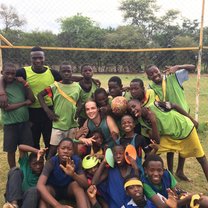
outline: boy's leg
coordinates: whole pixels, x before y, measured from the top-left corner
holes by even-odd
[[[57,146],[53,145],[50,145],[49,152],[48,153],[47,160],[54,156],[55,154],[56,156],[57,150]]]
[[[13,124],[9,125],[5,125],[3,131],[4,129],[3,142],[3,149],[6,153],[7,151],[7,160],[10,168],[12,168],[16,166],[15,155],[15,154],[17,147],[19,139],[18,130],[18,124]]]
[[[14,167],[16,167],[15,153],[16,152],[8,152],[7,155],[7,159],[10,169]]]
[[[40,195],[36,187],[31,187],[33,188],[28,189],[23,195],[22,205],[21,208],[37,208],[39,203]]]
[[[207,180],[208,182],[208,162],[206,156],[205,155],[202,157],[196,158],[200,164],[202,168],[204,173]]]
[[[41,195],[40,197],[39,204],[38,208],[50,208],[52,207],[48,204],[50,203],[48,203],[41,198]],[[47,189],[52,196],[55,197],[56,194],[54,188],[51,186],[46,186]]]
[[[56,154],[57,150],[57,147],[59,143],[63,138],[68,137],[66,136],[68,132],[69,131],[64,131],[57,129],[52,128],[50,143],[50,146],[48,155],[47,159],[49,159]]]
[[[167,158],[167,163],[168,169],[173,175],[173,165],[174,153],[172,152],[167,152],[167,156],[166,154]]]
[[[88,208],[90,207],[90,203],[85,192],[83,188],[82,189],[76,181],[75,181],[71,183],[70,183],[68,187],[68,195],[70,196],[74,196],[76,200],[77,208],[81,208],[84,207]]]
[[[13,204],[17,204],[18,201],[22,199],[22,194],[23,196],[22,189],[23,174],[22,171],[21,172],[20,168],[14,167],[9,171],[8,176],[6,188],[5,198],[6,200],[7,201]]]
[[[178,158],[178,166],[176,172],[176,176],[180,179],[186,181],[190,181],[190,180],[184,173],[185,158],[181,157],[179,153]]]

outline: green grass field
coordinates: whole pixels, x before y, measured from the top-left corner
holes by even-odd
[[[185,172],[188,177],[193,181],[189,182],[185,182],[179,181],[179,186],[184,189],[190,192],[196,192],[203,193],[208,195],[208,189],[207,182],[200,166],[197,162],[195,158],[190,158],[186,160],[185,167]],[[208,76],[204,75],[201,78],[200,84],[201,88],[200,93],[200,97],[199,120],[200,125],[199,132],[200,130],[199,136],[204,149],[206,155],[208,155],[208,124],[207,120],[208,110],[208,91],[207,93],[208,85]],[[7,176],[8,168],[6,157],[6,154],[2,151],[3,147],[3,141],[2,130],[0,130],[0,149],[1,147],[0,156],[0,207],[2,207],[4,202],[4,197],[3,197],[5,190],[5,185]],[[190,75],[189,81],[186,82],[184,86],[186,94],[187,99],[191,109],[191,115],[193,116],[195,111],[196,77],[196,75]],[[145,74],[124,74],[120,75],[116,74],[121,77],[124,86],[128,86],[130,82],[133,78],[140,78],[144,80],[146,87],[149,80],[146,80]],[[116,75],[114,74],[103,74],[105,75],[96,74],[94,77],[99,79],[102,83],[101,87],[107,88],[107,82],[110,77]],[[175,164],[177,164],[177,157],[175,154]],[[165,155],[161,156],[165,158]]]

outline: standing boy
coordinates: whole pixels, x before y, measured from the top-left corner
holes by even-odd
[[[77,115],[79,120],[79,126],[82,126],[86,120],[87,118],[86,114],[85,113],[84,105],[87,100],[93,97],[93,95],[95,91],[98,87],[98,86],[94,79],[92,79],[93,74],[93,70],[91,66],[88,64],[83,64],[81,68],[81,74],[83,77],[84,78],[79,81],[79,84],[81,88],[80,101],[81,99],[82,104],[78,110],[78,113],[76,113],[80,115]]]
[[[3,66],[2,76],[3,74],[3,81],[5,89],[6,94],[8,99],[8,103],[2,110],[2,117],[4,128],[3,126],[4,134],[4,145],[3,149],[7,154],[8,163],[11,168],[16,166],[15,157],[15,153],[18,145],[25,144],[33,146],[32,136],[29,124],[29,119],[28,106],[32,104],[35,99],[31,89],[28,83],[24,79],[20,78],[15,78],[16,70],[15,65],[11,63],[8,63]]]
[[[146,72],[148,79],[152,81],[149,85],[151,89],[153,89],[155,93],[161,101],[168,101],[172,103],[174,103],[178,105],[182,108],[188,113],[190,112],[190,109],[186,100],[183,87],[183,82],[188,80],[188,72],[194,70],[196,66],[188,64],[184,64],[186,65],[180,65],[170,66],[166,67],[165,74],[166,75],[162,76],[161,71],[155,65],[151,65],[147,67]],[[176,174],[180,179],[185,180],[189,180],[185,175],[183,170],[185,161],[186,160],[179,155],[178,166],[178,170],[177,168]],[[174,154],[170,152],[171,153],[167,153],[168,168],[173,174],[173,160]]]
[[[55,155],[58,143],[64,138],[67,137],[74,139],[75,135],[78,124],[75,116],[77,108],[77,103],[80,96],[81,88],[78,83],[71,82],[72,73],[72,69],[69,63],[64,62],[60,67],[60,74],[62,78],[62,82],[56,82],[38,94],[38,98],[41,105],[44,110],[51,121],[53,121],[53,125],[50,143],[50,146],[48,158],[49,158]],[[47,95],[51,97],[53,101],[53,105],[54,111],[49,108],[44,99]]]
[[[31,66],[27,66],[17,70],[16,73],[16,77],[21,77],[28,82],[36,98],[38,93],[54,82],[54,80],[59,81],[61,80],[59,73],[55,70],[51,70],[49,66],[44,65],[45,59],[45,54],[42,48],[38,46],[34,46],[31,50],[30,54]],[[42,133],[45,147],[49,147],[50,137],[51,135],[52,123],[47,116],[45,112],[41,107],[39,103],[37,97],[35,101],[29,108],[29,120],[32,125],[31,127],[34,145],[37,149],[40,149],[40,138]],[[6,97],[4,91],[2,87],[1,78],[0,81],[0,105],[5,107],[6,103]],[[52,103],[51,98],[45,97],[47,105],[52,109]]]

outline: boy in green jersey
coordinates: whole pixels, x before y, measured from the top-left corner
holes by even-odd
[[[60,67],[60,74],[62,78],[62,82],[56,82],[38,94],[38,98],[41,105],[44,110],[47,114],[49,118],[53,121],[53,125],[50,143],[50,147],[48,157],[49,158],[55,155],[58,143],[64,138],[67,137],[74,139],[78,124],[76,117],[76,112],[78,103],[80,102],[80,98],[81,88],[79,84],[71,81],[72,73],[72,69],[69,63],[63,63]],[[52,111],[46,104],[43,97],[47,95],[52,96],[54,110]]]
[[[83,126],[84,123],[87,119],[87,117],[85,113],[84,105],[87,100],[93,97],[93,95],[95,91],[98,87],[98,86],[94,79],[92,79],[93,75],[93,71],[92,67],[88,64],[83,64],[81,68],[81,74],[83,77],[79,82],[80,88],[81,86],[81,91],[80,98],[82,105],[80,105],[80,109],[77,110],[77,115],[79,123],[79,126]]]
[[[128,102],[128,108],[131,113],[140,120],[142,126],[145,126],[149,133],[150,139],[154,139],[155,141],[159,142],[160,146],[158,153],[167,152],[180,152],[181,157],[185,158],[192,157],[196,157],[201,166],[203,170],[207,180],[208,180],[208,163],[206,158],[197,133],[194,124],[195,122],[187,113],[185,117],[185,113],[184,110],[175,104],[165,103],[166,104],[156,101],[147,107],[141,107],[141,104],[139,100],[134,99]]]
[[[188,113],[190,112],[190,109],[186,100],[184,91],[183,87],[183,83],[188,80],[188,75],[189,71],[193,71],[195,68],[195,66],[190,64],[185,64],[183,65],[167,66],[163,76],[160,70],[159,70],[157,66],[153,65],[148,66],[146,70],[146,72],[148,79],[152,81],[149,85],[149,86],[155,93],[160,101],[170,101],[168,102],[174,103],[178,105],[182,108]],[[180,157],[180,155],[179,154],[178,167],[181,167],[176,170],[176,175],[182,180],[189,180],[185,175],[183,171],[185,160],[184,158]],[[170,152],[171,153],[167,153],[168,168],[173,174],[173,160],[174,154]]]

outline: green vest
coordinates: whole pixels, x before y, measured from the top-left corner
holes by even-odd
[[[53,106],[55,114],[57,114],[59,117],[58,121],[54,122],[53,123],[53,128],[65,131],[70,129],[73,128],[78,127],[78,124],[76,119],[75,118],[76,111],[77,109],[76,105],[75,105],[60,94],[57,88],[53,83],[51,86],[50,85],[53,95]],[[77,102],[79,98],[81,90],[81,88],[78,83],[65,84],[59,83],[57,81],[57,84],[62,91],[68,96],[72,98],[73,100]]]
[[[29,67],[24,67],[26,74],[26,79],[30,86],[36,98],[35,102],[29,107],[34,108],[41,108],[40,104],[37,98],[37,94],[43,90],[47,87],[51,85],[54,82],[54,78],[49,67],[47,66],[43,66],[48,69],[45,72],[41,73],[36,73],[33,71],[31,66],[27,66]],[[46,96],[44,98],[46,103],[48,106],[52,106],[52,101],[50,97]]]
[[[160,108],[155,105],[156,102],[155,102],[148,106],[151,111],[154,112],[154,113],[156,117],[157,127],[160,135],[162,136],[167,135],[171,136],[172,139],[177,139],[179,140],[184,139],[189,136],[189,135],[194,127],[194,125],[192,121],[187,117],[181,114],[174,110],[168,111],[167,112],[163,111],[164,110]],[[141,123],[141,125],[145,128],[149,130],[151,130],[150,124],[145,121],[142,119],[140,119]]]
[[[166,80],[166,101],[168,101],[172,103],[174,103],[178,105],[182,108],[183,108],[188,114],[190,110],[186,100],[183,88],[179,83],[177,79],[176,74],[172,74],[167,76],[165,82]],[[153,82],[150,85],[150,89],[151,87],[162,102],[164,98],[164,97],[162,89],[162,85],[158,85]]]

